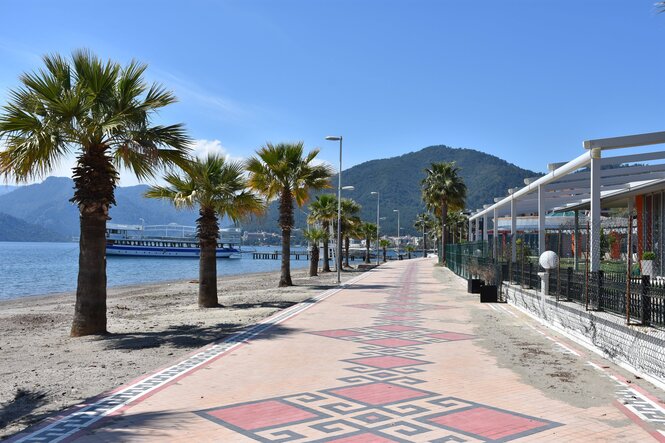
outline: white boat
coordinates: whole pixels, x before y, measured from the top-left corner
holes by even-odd
[[[132,225],[114,224],[108,223],[106,230],[106,254],[118,256],[176,257],[185,257],[198,258],[200,254],[200,249],[195,227],[179,225],[174,223],[166,225]],[[240,257],[241,252],[239,248],[241,237],[241,228],[222,228],[220,232],[216,252],[216,258],[227,258]]]

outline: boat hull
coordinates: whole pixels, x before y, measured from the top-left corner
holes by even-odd
[[[169,257],[200,258],[200,248],[162,247],[135,246],[113,245],[107,245],[106,250],[107,256],[132,256],[155,257]],[[231,258],[239,255],[241,251],[234,248],[217,248],[216,253],[216,258]]]

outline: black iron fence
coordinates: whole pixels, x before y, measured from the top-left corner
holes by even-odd
[[[561,266],[548,272],[549,295],[561,301],[571,301],[584,305],[586,309],[611,312],[625,317],[628,322],[638,322],[644,325],[656,325],[665,326],[665,278],[644,276],[632,276],[627,280],[627,273],[621,272],[575,270],[573,266]],[[503,282],[507,282],[540,291],[541,279],[538,273],[544,271],[538,264],[535,257],[517,253],[517,260],[513,261],[505,254],[497,254],[488,242],[470,242],[466,243],[446,245],[446,266],[464,279],[478,278],[489,284],[494,284],[500,287]]]

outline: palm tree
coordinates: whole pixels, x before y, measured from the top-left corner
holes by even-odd
[[[147,66],[134,61],[125,66],[111,61],[103,61],[88,51],[78,50],[68,59],[58,55],[43,56],[45,68],[36,72],[23,74],[20,78],[22,85],[9,93],[9,103],[4,106],[0,115],[0,141],[5,140],[5,149],[0,154],[0,174],[22,181],[47,174],[70,153],[75,153],[77,161],[73,169],[74,193],[72,200],[79,207],[80,217],[79,267],[75,311],[71,331],[72,336],[107,333],[106,300],[106,227],[110,206],[115,204],[114,194],[119,178],[119,169],[125,167],[141,179],[152,177],[163,167],[184,163],[190,141],[182,125],[152,126],[151,119],[158,110],[176,101],[175,96],[158,84],[147,85],[143,78]]]
[[[421,213],[416,216],[416,220],[414,224],[414,227],[423,233],[423,257],[427,257],[427,235],[432,227],[433,222],[432,218],[430,214],[426,213]]]
[[[361,236],[365,241],[366,250],[365,259],[365,263],[368,264],[370,263],[370,252],[371,244],[372,240],[376,239],[377,229],[377,225],[373,223],[365,222],[360,225],[359,232]]]
[[[358,203],[351,199],[342,199],[341,204],[341,235],[344,241],[345,255],[345,266],[349,268],[349,260],[350,238],[355,236],[355,231],[360,225],[362,223],[357,214],[361,209],[361,207]],[[342,262],[341,256],[339,259],[340,266]]]
[[[381,239],[379,242],[380,245],[382,249],[383,255],[383,262],[385,263],[387,260],[387,248],[392,245],[391,244],[390,240],[386,239]]]
[[[292,285],[290,270],[290,235],[294,224],[293,207],[294,199],[299,208],[306,203],[310,190],[316,190],[330,187],[329,179],[332,175],[332,169],[326,165],[315,165],[311,164],[320,150],[316,149],[311,151],[303,158],[304,150],[303,141],[291,144],[283,143],[275,145],[268,143],[257,151],[257,157],[250,158],[246,163],[246,167],[249,172],[249,184],[251,188],[264,195],[267,200],[279,199],[279,224],[282,231],[282,251],[280,287]]]
[[[412,257],[412,253],[415,251],[415,247],[413,245],[409,244],[407,245],[406,245],[405,249],[408,255],[408,259],[411,259]]]
[[[322,229],[314,228],[306,231],[304,233],[305,238],[310,242],[310,262],[309,277],[318,276],[319,248],[320,242],[327,238],[328,234]]]
[[[323,261],[322,272],[331,272],[329,260],[329,231],[330,225],[337,217],[337,197],[331,194],[326,194],[315,197],[317,198],[310,204],[310,215],[307,220],[312,223],[320,223],[326,235],[323,241]]]
[[[432,210],[440,216],[443,231],[440,244],[442,253],[439,256],[439,263],[443,265],[445,254],[445,245],[447,226],[446,227],[448,212],[450,210],[460,210],[464,208],[466,193],[466,186],[459,174],[459,168],[455,166],[455,162],[440,162],[431,164],[430,168],[425,169],[426,177],[421,181],[422,191],[422,197],[428,209]]]
[[[153,186],[146,193],[146,197],[171,200],[178,208],[199,208],[199,217],[196,221],[200,250],[198,305],[205,308],[218,306],[217,285],[216,251],[219,234],[218,216],[228,217],[235,222],[248,215],[262,213],[264,209],[263,201],[254,194],[247,191],[247,184],[244,174],[243,164],[238,162],[228,162],[221,156],[210,154],[205,160],[195,159],[186,167],[184,174],[168,173],[165,179],[169,186]]]
[[[448,217],[447,224],[449,228],[449,234],[453,243],[459,243],[465,235],[468,230],[468,219],[462,212],[458,211],[449,212]],[[460,237],[456,237],[457,234]]]

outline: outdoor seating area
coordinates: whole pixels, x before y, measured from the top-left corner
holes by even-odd
[[[604,310],[623,315],[628,323],[665,325],[665,256],[663,224],[665,215],[665,151],[651,150],[649,146],[665,143],[665,132],[584,141],[584,154],[568,162],[548,164],[549,173],[543,176],[526,179],[524,188],[507,189],[507,196],[499,196],[469,216],[468,243],[446,246],[447,265],[456,273],[466,278],[476,277],[499,286],[504,282],[511,282],[528,288],[541,289],[538,258],[544,251],[553,251],[558,257],[557,267],[549,272],[549,295],[559,299],[580,302],[589,310]]]

